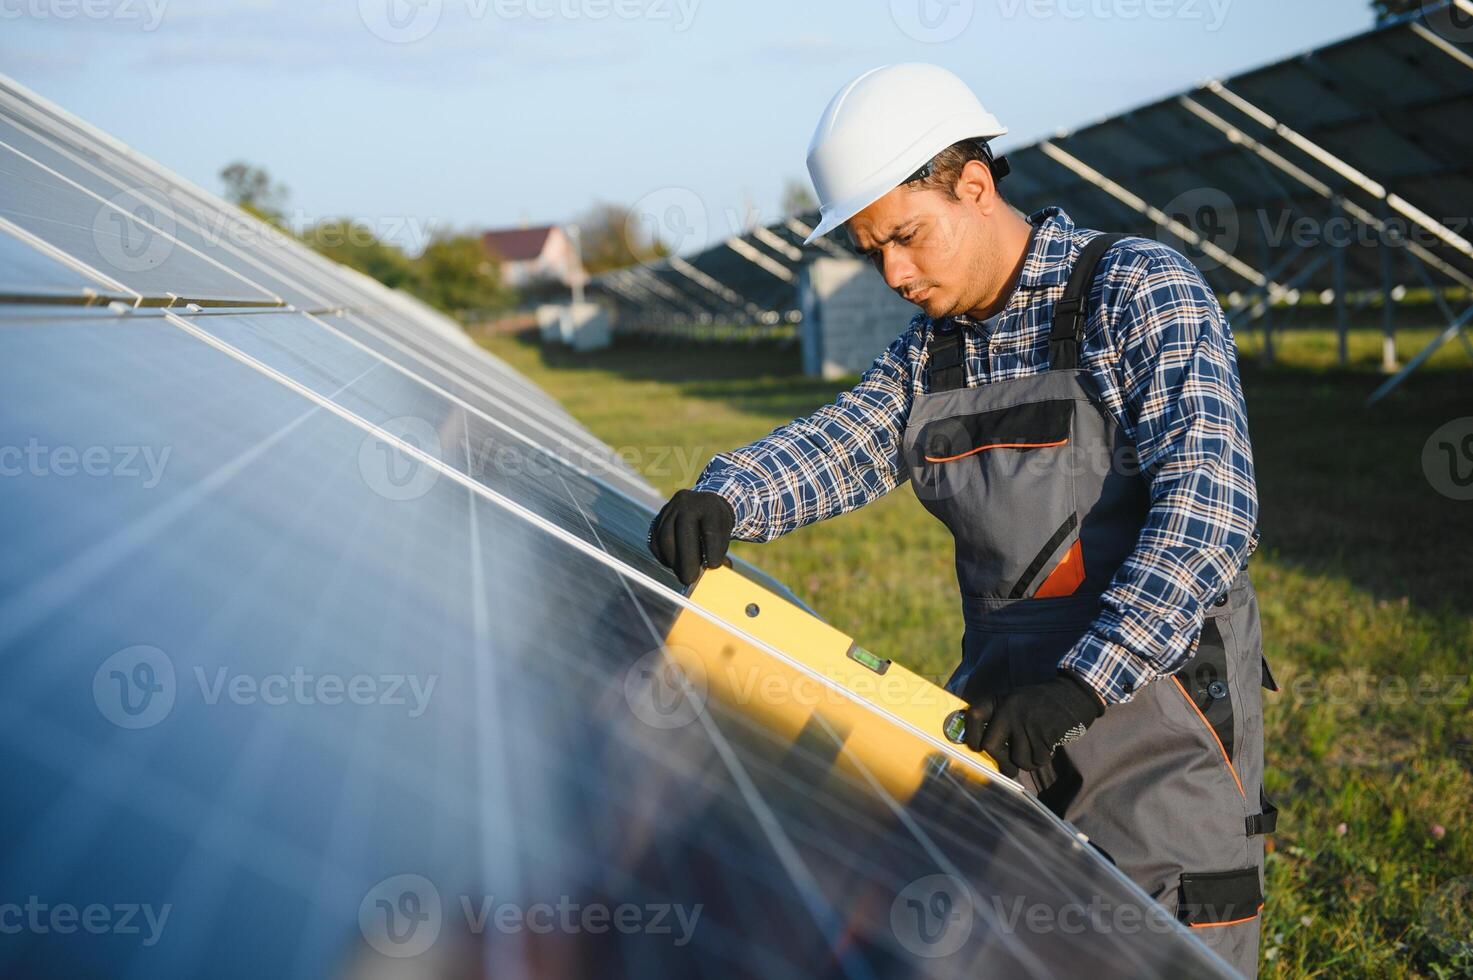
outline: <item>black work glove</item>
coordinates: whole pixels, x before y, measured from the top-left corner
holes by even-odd
[[[719,494],[702,491],[680,490],[667,502],[650,525],[649,546],[652,553],[661,563],[672,569],[683,584],[689,586],[699,577],[702,565],[709,568],[719,567],[725,560],[736,516],[729,503]]]
[[[1032,771],[1046,765],[1057,747],[1081,736],[1090,724],[1104,712],[1103,703],[1089,686],[1071,672],[1061,671],[1058,676],[1042,683],[1021,687],[1001,695],[984,695],[967,708],[964,733],[965,742],[970,748],[987,752],[996,762],[1004,775],[1015,777],[1019,770]]]

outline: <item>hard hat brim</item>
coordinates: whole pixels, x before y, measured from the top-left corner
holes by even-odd
[[[954,119],[940,126],[927,141],[924,153],[906,154],[898,177],[892,173],[877,178],[872,185],[857,192],[842,200],[820,207],[820,223],[804,241],[805,246],[832,231],[903,183],[906,177],[943,150],[961,140],[970,139],[990,140],[1007,133],[1007,128],[998,124],[990,115],[982,126],[976,125],[977,120],[967,120],[973,124],[956,127]]]

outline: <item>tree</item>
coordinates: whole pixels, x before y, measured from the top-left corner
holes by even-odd
[[[580,232],[580,241],[583,265],[591,276],[643,262],[652,262],[667,255],[670,251],[663,243],[647,231],[643,223],[631,219],[631,210],[625,206],[602,202],[594,205],[576,219]]]
[[[347,217],[317,221],[299,236],[306,245],[332,260],[362,272],[389,287],[412,293],[446,313],[479,313],[508,306],[514,296],[502,284],[497,263],[485,253],[479,237],[453,234],[437,235],[419,257],[411,258],[399,246],[380,240],[367,223]],[[273,182],[265,169],[236,161],[220,171],[229,201],[285,231],[283,211],[288,195],[286,186]]]
[[[782,212],[784,217],[792,217],[816,210],[819,206],[812,194],[806,182],[796,179],[790,178],[786,181],[781,201]]]
[[[448,234],[434,238],[415,261],[416,275],[410,290],[432,305],[445,312],[461,314],[478,314],[509,306],[514,296],[502,285],[498,265],[487,253],[479,237],[463,234]]]
[[[330,259],[358,270],[378,280],[391,288],[410,288],[414,283],[417,271],[412,261],[396,246],[379,240],[365,224],[349,218],[321,220],[305,231],[302,237],[307,245]]]
[[[1422,0],[1372,0],[1371,5],[1377,21],[1379,23],[1399,15],[1420,9],[1423,5]]]
[[[279,228],[284,226],[284,210],[289,194],[288,188],[282,184],[273,182],[265,169],[238,160],[223,168],[219,175],[225,186],[226,198],[244,210]]]

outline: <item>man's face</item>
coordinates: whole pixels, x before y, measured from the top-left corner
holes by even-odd
[[[977,278],[987,270],[989,237],[986,218],[960,200],[953,199],[942,190],[899,186],[851,218],[845,225],[856,247],[872,261],[891,289],[920,308],[932,319],[964,312],[972,308],[987,284]]]

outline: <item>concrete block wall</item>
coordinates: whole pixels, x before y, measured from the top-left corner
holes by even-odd
[[[832,378],[863,372],[886,347],[905,331],[918,308],[897,296],[867,261],[854,259],[823,257],[804,266],[799,277],[799,302],[803,315],[801,336],[804,371],[808,374]]]
[[[586,302],[579,304],[546,304],[536,307],[536,318],[542,343],[561,343],[569,345],[575,350],[582,351],[601,349],[610,345],[612,338],[611,321],[608,312],[596,303]]]

